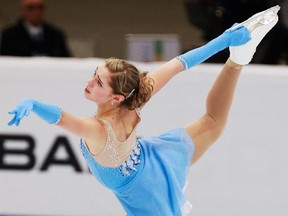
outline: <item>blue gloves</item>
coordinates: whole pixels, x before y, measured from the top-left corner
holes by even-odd
[[[48,123],[51,124],[55,124],[59,122],[62,116],[62,113],[61,108],[53,105],[47,104],[42,103],[32,99],[26,99],[21,101],[19,105],[15,107],[12,111],[9,112],[9,114],[14,114],[14,116],[12,120],[7,124],[11,127],[14,123],[17,127],[19,125],[24,116],[28,116],[30,113],[32,111],[37,114],[37,115]]]
[[[249,30],[245,27],[242,27],[234,31],[232,31],[229,29],[227,30],[219,36],[203,46],[192,50],[185,53],[177,57],[182,63],[185,69],[186,70],[198,64],[203,62],[216,53],[221,51],[230,46],[238,46],[246,43],[251,39]],[[237,23],[233,25],[233,26],[237,24]]]

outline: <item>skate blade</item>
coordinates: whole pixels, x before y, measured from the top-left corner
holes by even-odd
[[[269,24],[275,20],[277,16],[278,11],[280,10],[280,6],[278,5],[275,6],[270,8],[251,17],[247,20],[232,27],[230,31],[234,31],[239,28],[243,26],[248,26],[249,24],[250,23],[255,22],[255,24],[261,25],[265,25]],[[256,26],[252,29],[249,29],[251,32]]]

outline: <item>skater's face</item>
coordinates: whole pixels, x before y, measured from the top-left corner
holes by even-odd
[[[106,68],[104,64],[99,66],[98,66],[92,76],[88,81],[86,88],[84,90],[84,96],[89,100],[96,102],[98,105],[102,105],[111,101],[113,95],[112,93],[112,89],[109,83],[110,83],[110,73],[108,69]]]

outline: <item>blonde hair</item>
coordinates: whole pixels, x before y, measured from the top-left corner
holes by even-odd
[[[153,90],[153,85],[154,83],[152,79],[147,76],[147,72],[140,72],[136,67],[129,63],[123,60],[115,58],[110,58],[106,60],[105,65],[111,74],[111,78],[110,85],[113,90],[113,94],[119,94],[124,96],[125,100],[121,102],[120,106],[124,106],[131,110],[142,107],[147,101],[151,98]]]

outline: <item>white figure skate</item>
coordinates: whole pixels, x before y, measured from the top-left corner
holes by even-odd
[[[280,9],[280,6],[278,5],[275,6],[270,8],[264,11],[258,13],[254,15],[247,20],[232,27],[230,31],[234,31],[239,28],[243,26],[245,26],[250,32],[254,30],[257,26],[270,24],[270,23],[274,21],[278,16],[277,14]]]
[[[229,47],[230,53],[230,59],[234,62],[240,65],[247,65],[252,59],[258,45],[267,33],[275,26],[278,21],[278,16],[277,14],[281,7],[277,5],[262,12],[256,14],[251,17],[247,20],[239,24],[238,24],[231,28],[231,31],[234,31],[239,28],[243,26],[244,26],[250,31],[251,35],[251,40],[245,44],[240,46],[233,46]]]

